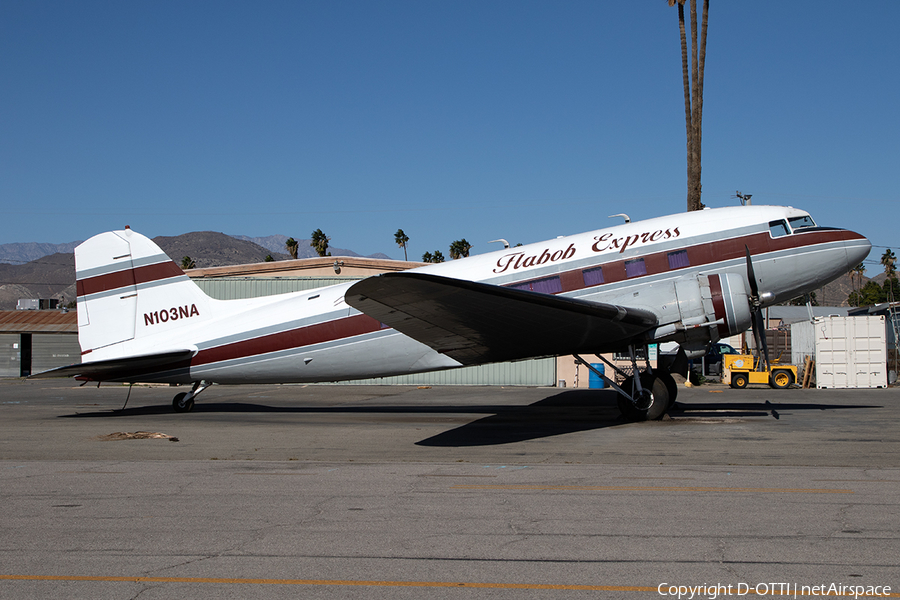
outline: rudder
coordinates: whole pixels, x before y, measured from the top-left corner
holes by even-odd
[[[198,321],[209,317],[212,302],[159,247],[147,237],[127,228],[94,236],[75,248],[77,300],[79,341],[83,356],[98,352],[89,359],[94,360],[120,354],[112,349],[154,333],[163,333],[179,320]]]

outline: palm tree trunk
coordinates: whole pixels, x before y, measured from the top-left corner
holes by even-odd
[[[691,89],[687,43],[683,4],[678,2],[678,15],[681,44],[683,77],[685,108],[687,165],[687,209],[692,211],[692,205],[691,201],[692,197],[693,179],[693,144],[692,139],[693,135],[691,101]]]
[[[709,0],[704,0],[700,31],[697,22],[697,0],[690,0],[691,38],[691,52],[689,60],[683,3],[678,1],[678,14],[682,53],[682,64],[685,101],[685,110],[687,149],[687,211],[699,210],[705,207],[701,201],[702,186],[701,181],[703,84],[706,50]]]
[[[699,183],[698,179],[699,163],[699,155],[698,151],[699,141],[698,137],[699,131],[699,111],[698,98],[699,92],[698,37],[696,0],[690,0],[691,38],[691,57],[692,61],[691,78],[692,111],[691,118],[692,133],[691,140],[692,187],[690,191],[689,210],[698,210],[699,196],[698,191]]]
[[[704,82],[704,73],[707,38],[707,28],[708,16],[709,0],[704,0],[700,38],[699,61],[699,114],[702,122]]]
[[[696,8],[696,0],[691,0],[692,26],[692,42],[695,46],[694,53],[695,66],[694,71],[694,90],[692,124],[694,129],[692,139],[693,146],[694,190],[694,205],[692,210],[702,210],[704,206],[701,200],[702,186],[701,182],[702,160],[702,121],[703,99],[703,88],[706,48],[708,11],[709,0],[704,0],[699,50],[696,46],[697,39]]]

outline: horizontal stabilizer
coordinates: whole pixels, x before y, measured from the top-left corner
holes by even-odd
[[[135,382],[140,380],[146,375],[169,370],[190,367],[190,360],[197,351],[187,349],[161,353],[135,356],[81,363],[57,368],[31,375],[28,379],[36,379],[66,377],[74,377],[79,380],[94,381],[114,381]]]
[[[650,311],[592,302],[413,272],[397,272],[371,277],[356,283],[348,289],[345,298],[349,305],[412,338],[466,365],[482,364],[544,356],[611,351],[639,338],[658,323],[656,316]]]

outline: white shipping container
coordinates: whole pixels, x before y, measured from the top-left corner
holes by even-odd
[[[17,310],[40,310],[40,299],[19,299],[17,305]]]
[[[862,317],[833,317],[817,318],[814,325],[816,352],[816,380],[818,388],[874,388],[887,386],[886,364],[887,360],[885,320],[883,316],[864,316]]]

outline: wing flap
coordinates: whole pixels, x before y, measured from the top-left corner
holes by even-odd
[[[397,272],[367,278],[351,286],[344,297],[349,305],[416,340],[466,365],[481,364],[543,356],[611,351],[637,339],[657,323],[656,315],[646,310],[592,302],[413,272]]]
[[[29,376],[28,379],[39,379],[65,377],[74,377],[78,379],[89,381],[119,381],[134,382],[139,381],[141,377],[149,374],[174,369],[190,367],[190,360],[197,351],[187,349],[181,350],[80,363],[48,370]]]

